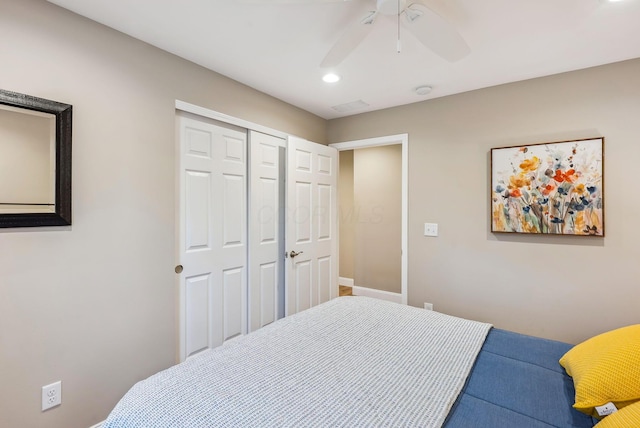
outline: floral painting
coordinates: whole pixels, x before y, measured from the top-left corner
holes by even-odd
[[[594,236],[604,236],[603,183],[603,154],[604,138],[591,139],[491,149],[491,170],[492,181],[491,200],[492,232],[505,232]]]

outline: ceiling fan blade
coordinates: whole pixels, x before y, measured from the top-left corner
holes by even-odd
[[[455,62],[465,57],[470,53],[470,49],[466,42],[457,31],[454,26],[432,10],[421,4],[413,4],[405,9],[402,24],[406,28],[424,45],[438,55],[450,62]]]
[[[377,15],[377,11],[371,11],[361,20],[349,26],[340,38],[334,45],[324,58],[320,65],[322,68],[334,67],[341,63],[364,39],[368,35],[372,28],[374,22]]]

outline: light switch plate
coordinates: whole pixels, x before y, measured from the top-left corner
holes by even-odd
[[[424,236],[430,236],[434,237],[438,236],[438,224],[436,223],[425,223],[424,226]]]

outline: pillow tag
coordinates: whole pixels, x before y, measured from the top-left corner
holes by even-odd
[[[610,414],[614,413],[618,410],[615,405],[611,402],[610,402],[600,406],[596,406],[595,409],[599,416],[606,416]]]

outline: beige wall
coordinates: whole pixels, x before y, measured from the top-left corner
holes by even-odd
[[[640,211],[640,200],[634,196],[633,184],[640,155],[640,59],[585,70],[495,87],[410,105],[330,121],[327,129],[330,143],[408,132],[409,136],[409,247],[408,298],[411,305],[422,306],[423,302],[433,302],[436,310],[455,315],[492,322],[498,327],[540,336],[574,342],[611,328],[639,322],[640,266],[638,262],[640,231],[635,224]],[[495,234],[489,233],[489,150],[494,147],[592,137],[605,136],[605,186],[606,238],[565,237]],[[423,222],[439,222],[440,237],[432,238],[423,236]]]
[[[133,383],[175,363],[177,347],[177,299],[174,266],[174,103],[178,99],[324,143],[326,121],[238,83],[40,0],[0,0],[0,87],[73,105],[73,226],[66,228],[0,230],[0,427],[45,427],[86,428],[104,419],[111,408]],[[63,406],[41,413],[40,387],[57,380],[63,380]]]
[[[401,209],[402,145],[393,145],[358,149],[354,151],[354,205],[357,219],[355,225],[355,251],[354,255],[355,285],[380,290],[397,293],[401,293]]]
[[[354,150],[339,151],[339,175],[338,179],[339,205],[339,277],[354,279],[354,262],[355,240],[355,232],[356,218],[354,208]]]

